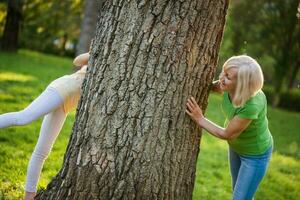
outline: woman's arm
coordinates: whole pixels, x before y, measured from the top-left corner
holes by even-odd
[[[79,55],[73,60],[73,64],[76,66],[83,66],[88,64],[89,56],[90,56],[89,52],[85,53]]]
[[[188,100],[187,105],[186,113],[191,117],[192,121],[193,120],[201,127],[207,130],[212,135],[221,139],[228,140],[233,139],[237,137],[248,127],[252,120],[248,119],[243,119],[236,116],[231,120],[226,128],[221,127],[207,119],[203,116],[202,111],[198,105],[193,97],[192,97]]]

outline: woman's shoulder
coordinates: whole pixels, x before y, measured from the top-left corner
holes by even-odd
[[[81,73],[85,74],[87,70],[87,65],[83,65],[85,66],[82,66],[82,68],[76,72],[74,73]]]
[[[254,96],[250,97],[250,98],[247,102],[246,100],[245,106],[251,106],[255,105],[256,106],[263,107],[265,106],[267,102],[266,101],[266,97],[263,91],[261,90],[259,90]]]
[[[266,98],[266,97],[263,91],[261,90],[259,90],[256,95],[255,95],[253,99],[256,101],[260,101],[265,102]]]

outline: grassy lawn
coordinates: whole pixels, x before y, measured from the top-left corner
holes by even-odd
[[[71,73],[72,65],[70,59],[51,56],[24,50],[22,50],[15,54],[0,53],[0,113],[20,110],[26,106],[41,93],[48,84],[54,79],[62,75]],[[256,199],[267,200],[287,200],[300,199],[300,137],[299,133],[300,125],[300,113],[290,112],[269,107],[268,115],[269,117],[270,128],[273,135],[275,144],[274,153],[271,161],[269,170],[256,195]],[[27,164],[32,152],[38,137],[41,121],[41,119],[31,124],[23,127],[13,127],[0,130],[0,199],[21,199],[23,193]],[[224,199],[226,200],[231,198],[231,184],[227,159],[227,143],[212,137],[208,134],[204,133],[201,144],[201,150],[198,158],[197,167],[197,175],[195,183],[194,196],[194,200],[203,199]],[[74,120],[74,112],[67,119],[62,131],[57,140],[49,157],[45,163],[39,184],[39,188],[44,188],[50,180],[58,171],[62,163],[63,157]],[[221,97],[211,93],[207,114],[208,118],[222,125],[224,120],[220,110],[220,105]]]

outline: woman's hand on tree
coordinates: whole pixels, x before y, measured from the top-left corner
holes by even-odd
[[[200,125],[200,121],[204,118],[203,113],[201,109],[193,97],[190,97],[187,102],[186,107],[187,105],[186,113],[190,116],[193,121],[194,121],[199,125]]]

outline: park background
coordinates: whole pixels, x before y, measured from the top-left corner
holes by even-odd
[[[232,0],[229,7],[223,40],[219,55],[219,62],[216,74],[216,79],[223,63],[231,55],[246,54],[256,58],[261,65],[265,76],[265,84],[264,89],[269,101],[268,114],[270,129],[274,138],[274,151],[269,170],[256,195],[256,199],[300,199],[300,137],[299,133],[300,123],[300,75],[299,71],[300,61],[300,8],[299,1],[293,0],[270,0],[254,1],[246,0],[242,1]],[[0,113],[20,110],[26,106],[39,95],[52,80],[66,74],[73,73],[72,58],[79,53],[87,51],[88,46],[83,47],[80,43],[81,39],[85,37],[90,38],[93,32],[85,29],[89,25],[94,24],[92,30],[96,28],[97,12],[102,12],[99,5],[93,5],[97,1],[85,0],[48,1],[34,0],[23,1],[19,0],[5,1],[1,0],[0,5],[0,32],[1,40],[0,63]],[[41,119],[31,124],[23,127],[13,127],[0,130],[0,199],[21,199],[23,193],[27,164],[38,137]],[[227,159],[227,142],[216,139],[204,132],[201,143],[201,148],[197,163],[197,171],[193,199],[231,199],[231,184]],[[54,146],[53,150],[45,164],[39,183],[39,188],[45,188],[47,184],[60,168],[73,124],[75,116],[75,111],[69,115],[63,129]],[[224,120],[220,107],[221,96],[212,93],[209,98],[209,105],[206,112],[208,118],[222,125]],[[13,19],[18,19],[17,27],[10,28],[7,24],[9,15],[15,15]],[[10,42],[12,35],[17,35],[18,40],[14,39]]]

